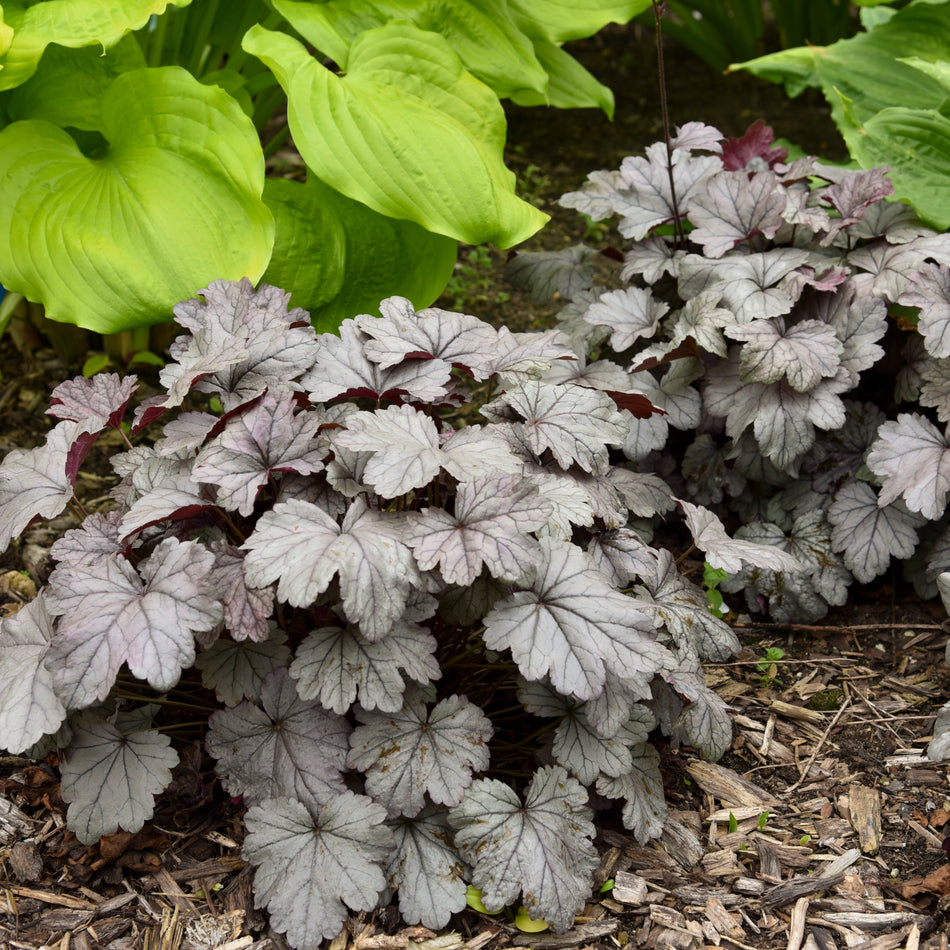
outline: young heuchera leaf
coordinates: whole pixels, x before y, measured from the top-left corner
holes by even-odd
[[[270,799],[249,808],[244,820],[247,829],[242,854],[256,869],[254,880],[255,906],[268,908],[272,926],[300,950],[316,950],[323,940],[335,938],[348,918],[346,907],[359,912],[373,910],[386,883],[382,868],[393,852],[394,834],[383,824],[386,810],[366,797],[346,790],[318,810],[311,811],[295,799]]]
[[[154,689],[164,691],[177,684],[182,669],[193,665],[195,654],[195,635],[212,629],[222,620],[222,607],[214,593],[208,590],[207,581],[215,556],[196,542],[168,538],[159,543],[137,573],[128,561],[119,558],[78,565],[60,565],[51,575],[48,596],[50,613],[60,617],[49,661],[58,693],[68,708],[81,708],[106,698],[124,661],[135,676],[147,681]]]
[[[655,574],[644,579],[644,586],[635,590],[640,608],[655,613],[657,623],[665,625],[681,653],[704,659],[723,661],[740,649],[739,641],[729,626],[710,612],[706,593],[681,575],[670,552],[663,548],[657,554]]]
[[[484,640],[489,649],[509,649],[526,680],[537,680],[548,674],[557,691],[583,700],[595,698],[603,688],[608,668],[621,678],[654,673],[671,661],[671,655],[655,641],[655,631],[631,599],[611,588],[593,566],[585,552],[570,543],[545,538],[540,541],[541,550],[533,589],[514,593],[494,607],[485,618]]]
[[[68,826],[84,844],[91,844],[120,829],[131,832],[138,832],[154,812],[154,796],[164,790],[171,778],[171,770],[179,761],[178,755],[170,746],[170,738],[150,729],[123,735],[115,726],[93,713],[85,712],[73,720],[74,739],[61,758],[61,792],[64,800],[70,803],[67,813]]]
[[[293,797],[310,805],[324,805],[346,789],[341,774],[345,766],[350,728],[344,719],[322,708],[318,702],[301,700],[286,669],[278,669],[268,675],[261,688],[260,705],[244,702],[212,714],[206,740],[207,749],[217,760],[216,769],[224,786],[232,796],[243,795],[252,803],[276,797]]]
[[[861,583],[868,583],[887,570],[892,556],[901,559],[910,558],[918,543],[917,529],[923,523],[923,519],[910,513],[899,502],[881,507],[874,489],[866,483],[851,479],[836,492],[834,501],[828,510],[828,519],[833,527],[831,539],[833,549],[842,553],[845,565]]]
[[[729,171],[736,171],[745,169],[756,160],[753,170],[761,170],[765,167],[771,168],[787,160],[788,150],[782,147],[773,148],[774,132],[761,118],[752,123],[741,137],[726,139],[721,146],[722,166]]]
[[[428,508],[411,516],[404,542],[412,549],[421,571],[429,571],[437,565],[445,582],[461,585],[470,585],[485,565],[493,576],[509,581],[516,581],[528,575],[537,556],[537,542],[528,535],[542,526],[553,511],[551,504],[541,497],[536,487],[519,476],[506,475],[494,478],[481,478],[458,484],[453,515],[439,508]]]
[[[297,682],[298,694],[305,699],[317,699],[325,707],[342,715],[346,714],[357,697],[365,710],[377,709],[391,713],[401,709],[406,683],[401,670],[415,682],[424,685],[439,677],[439,669],[433,655],[437,645],[435,638],[425,629],[413,623],[398,620],[391,631],[378,641],[369,641],[357,632],[333,627],[322,628],[312,631],[298,648],[289,673]]]
[[[601,325],[611,328],[610,346],[617,353],[630,347],[637,339],[653,337],[660,320],[669,310],[668,304],[653,297],[649,289],[631,286],[603,294],[598,301],[590,306],[584,316],[584,321],[596,326]]]
[[[67,420],[58,424],[48,433],[45,444],[31,449],[10,449],[0,465],[0,551],[5,550],[13,538],[19,536],[34,517],[54,518],[64,510],[73,495],[75,478],[84,450],[80,441],[87,430],[87,424]]]
[[[453,844],[445,810],[430,805],[413,818],[402,818],[389,822],[396,838],[395,851],[387,869],[389,886],[398,891],[400,913],[407,924],[419,923],[428,928],[443,929],[453,915],[466,907],[466,869]]]
[[[368,358],[365,347],[370,338],[364,334],[354,320],[344,320],[338,329],[339,335],[323,334],[318,338],[319,348],[314,365],[303,377],[301,381],[308,391],[313,402],[326,402],[341,396],[353,397],[364,396],[377,400],[385,398],[391,400],[403,394],[423,402],[437,403],[447,396],[452,364],[442,359],[421,360],[406,360],[386,368]]]
[[[820,200],[834,207],[840,217],[834,221],[834,229],[833,233],[857,223],[863,219],[868,207],[879,202],[894,192],[894,182],[888,175],[886,169],[879,167],[853,172],[822,190]]]
[[[222,432],[209,442],[198,454],[192,472],[193,481],[218,485],[217,504],[229,511],[237,510],[243,516],[251,515],[258,491],[276,471],[293,471],[306,476],[322,470],[324,453],[312,444],[322,419],[315,413],[294,414],[295,401],[292,395],[280,396],[267,391],[255,405],[228,419]]]
[[[644,743],[631,749],[631,769],[618,777],[602,776],[597,780],[596,788],[598,793],[608,798],[623,798],[626,802],[622,814],[624,826],[633,831],[636,840],[642,844],[662,834],[668,812],[659,765],[659,755],[652,745]]]
[[[590,288],[594,280],[593,260],[599,253],[581,243],[558,251],[519,252],[506,263],[505,276],[516,287],[530,290],[533,304],[538,305],[545,302],[557,293],[567,300],[573,300],[578,292]]]
[[[928,520],[938,520],[946,510],[947,493],[950,488],[950,440],[927,419],[916,413],[903,413],[898,415],[897,420],[884,423],[878,431],[878,437],[872,446],[867,458],[868,468],[884,480],[878,502],[882,508],[902,496],[910,511],[922,513]]]
[[[356,716],[360,724],[351,735],[347,766],[364,772],[366,793],[385,806],[390,815],[416,816],[426,804],[426,793],[434,803],[452,806],[457,805],[472,781],[472,772],[486,770],[489,762],[488,742],[493,734],[491,724],[480,708],[463,697],[453,695],[442,700],[429,712],[419,690],[407,690],[402,709],[394,714],[356,710]]]
[[[917,272],[910,274],[908,286],[899,297],[899,303],[920,308],[917,326],[924,339],[928,353],[937,358],[950,357],[950,272],[946,266],[925,262]]]
[[[703,551],[708,562],[713,568],[725,570],[729,574],[735,574],[742,570],[743,562],[755,567],[779,571],[793,572],[803,570],[797,559],[783,551],[774,550],[771,545],[764,545],[731,538],[727,535],[720,519],[711,511],[679,499],[679,504],[683,509],[687,525],[698,548]]]
[[[412,587],[420,584],[411,550],[396,538],[394,528],[385,521],[383,514],[370,510],[359,500],[352,504],[341,526],[314,503],[290,499],[276,504],[258,520],[256,528],[241,548],[246,551],[245,570],[249,586],[262,587],[278,581],[277,598],[296,607],[308,607],[338,573],[343,607],[348,618],[359,623],[363,636],[375,641],[386,635],[402,616]]]
[[[44,663],[53,634],[53,625],[46,607],[45,596],[41,594],[12,616],[0,620],[0,737],[3,747],[12,754],[18,754],[57,730],[66,718],[66,710],[56,694],[50,673]]]
[[[558,464],[565,470],[574,462],[587,472],[602,474],[608,469],[608,444],[622,444],[629,430],[629,425],[606,394],[577,385],[552,386],[538,381],[527,381],[505,392],[498,400],[483,407],[482,414],[492,419],[505,407],[515,410],[525,421],[524,436],[526,443],[537,456],[550,447]]]
[[[690,234],[690,239],[703,246],[705,256],[718,259],[737,244],[757,233],[771,239],[784,223],[782,214],[786,206],[785,192],[774,173],[764,171],[751,176],[745,171],[723,171],[706,182],[702,191],[693,196],[686,216],[696,226]]]
[[[48,414],[64,419],[88,424],[90,431],[97,431],[107,427],[118,428],[128,402],[137,387],[137,376],[130,375],[122,379],[115,373],[99,373],[91,378],[77,377],[59,384],[51,393]]]
[[[830,326],[816,320],[805,320],[787,328],[781,316],[770,319],[758,319],[749,324],[725,328],[724,333],[730,338],[745,341],[739,357],[739,373],[742,380],[768,384],[775,383],[785,377],[792,388],[799,392],[807,392],[815,388],[822,379],[835,376],[844,347]]]
[[[290,664],[291,651],[286,645],[287,635],[275,628],[270,631],[269,638],[261,641],[245,640],[238,642],[222,637],[197,655],[194,666],[202,672],[202,683],[207,688],[215,690],[217,698],[228,706],[234,706],[246,699],[255,702],[260,698],[262,685],[269,673]]]
[[[590,894],[592,872],[598,865],[592,841],[594,830],[584,788],[560,766],[537,769],[526,791],[524,805],[513,791],[501,781],[484,779],[475,781],[460,805],[450,811],[449,822],[455,829],[455,843],[465,860],[473,866],[472,884],[481,890],[483,904],[491,912],[521,900],[533,919],[544,918],[556,931],[566,931]]]
[[[366,357],[386,370],[408,359],[436,359],[466,368],[478,380],[487,378],[494,345],[498,336],[497,330],[473,316],[431,308],[415,311],[410,302],[403,297],[389,297],[378,305],[382,317],[378,318],[363,314],[355,318],[356,327],[370,338],[364,345]]]

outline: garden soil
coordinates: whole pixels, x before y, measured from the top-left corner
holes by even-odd
[[[640,844],[624,828],[617,811],[597,803],[598,884],[604,883],[567,934],[521,933],[505,915],[459,914],[442,933],[401,925],[395,909],[354,916],[328,950],[495,950],[513,946],[544,948],[788,948],[794,950],[947,948],[950,925],[950,868],[944,846],[950,827],[949,767],[925,759],[935,711],[950,695],[945,614],[939,604],[919,602],[896,569],[871,587],[855,587],[850,606],[832,612],[821,625],[773,624],[733,614],[743,650],[728,663],[708,665],[708,681],[734,709],[736,739],[721,761],[707,764],[691,748],[662,748],[662,766],[671,819],[661,840]],[[152,821],[139,834],[115,834],[85,847],[67,830],[54,757],[36,763],[16,757],[0,758],[0,948],[146,948],[150,950],[260,950],[287,946],[253,904],[250,871],[241,858],[242,808],[216,791],[210,766],[196,739]],[[560,248],[584,238],[584,222],[555,203],[595,168],[612,168],[662,135],[652,34],[630,27],[612,29],[571,49],[618,97],[614,123],[597,113],[510,109],[508,157],[527,197],[552,216],[552,225],[526,247]],[[782,136],[827,159],[844,157],[841,143],[820,98],[786,99],[780,90],[743,75],[719,76],[698,60],[671,47],[666,54],[672,123],[703,120],[734,136],[762,117]],[[8,336],[0,341],[0,451],[38,443],[51,422],[43,413],[52,386],[76,372],[35,336],[18,351]],[[555,305],[537,307],[503,280],[505,251],[462,249],[456,275],[441,303],[518,329],[550,327]],[[49,544],[70,524],[65,519],[30,531],[0,562],[0,615],[12,615],[46,579]],[[89,508],[104,503],[112,480],[107,458],[119,446],[103,446],[77,490]],[[702,564],[685,558],[680,567],[701,574]]]

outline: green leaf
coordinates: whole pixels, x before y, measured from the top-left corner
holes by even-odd
[[[331,4],[315,4],[298,0],[276,0],[275,7],[305,39],[340,63],[346,62],[350,44],[365,30],[382,26],[395,19],[409,20],[420,29],[441,34],[471,73],[491,88],[500,99],[527,87],[542,93],[549,82],[544,66],[537,60],[531,41],[513,21],[505,3],[500,0],[433,0],[422,4],[415,0],[338,0]]]
[[[894,197],[911,203],[921,218],[936,229],[942,231],[950,227],[950,119],[934,109],[889,108],[883,110],[863,123],[851,146],[853,155],[864,168],[880,165],[889,167],[895,187]]]
[[[519,931],[530,933],[536,933],[545,931],[549,929],[549,924],[545,921],[541,919],[536,920],[530,917],[527,909],[521,905],[515,915],[514,924]]]
[[[557,44],[593,35],[610,22],[625,23],[651,6],[651,0],[584,0],[583,4],[572,0],[509,0],[508,6],[522,30],[535,39],[545,38]]]
[[[467,885],[466,900],[467,906],[480,913],[488,915],[502,914],[503,908],[493,911],[489,911],[481,901],[482,891],[472,885]]]
[[[276,229],[274,252],[262,280],[270,285],[293,288],[292,304],[307,309],[318,332],[334,331],[344,319],[360,313],[376,313],[380,300],[393,294],[409,298],[417,308],[426,307],[438,297],[451,275],[457,258],[457,241],[428,231],[413,222],[388,218],[347,197],[310,175],[306,184],[282,179],[267,179],[263,198],[275,217]]]
[[[738,830],[738,822],[734,814],[731,811],[729,814],[728,826],[728,830],[729,834],[734,833]]]
[[[609,118],[613,119],[615,102],[613,92],[606,86],[602,84],[584,67],[558,45],[548,40],[541,38],[535,40],[535,53],[549,75],[546,91],[540,92],[530,89],[519,90],[512,94],[512,101],[521,106],[547,105],[559,108],[600,108]]]
[[[107,367],[111,365],[111,359],[106,353],[96,353],[87,358],[82,367],[82,376],[89,378],[102,371]],[[161,365],[165,365],[163,361]]]
[[[119,42],[127,33],[145,27],[151,16],[163,14],[170,2],[179,7],[187,6],[191,0],[113,0],[107,4],[99,0],[50,0],[46,3],[27,0],[4,0],[0,12],[0,91],[18,86],[32,75],[48,45],[75,48],[91,46],[107,49]],[[5,49],[9,37],[8,28],[12,28],[12,39]]]
[[[42,119],[60,127],[102,131],[101,100],[109,84],[121,73],[145,67],[146,63],[139,46],[129,35],[107,51],[95,46],[72,49],[61,46],[50,46],[44,54],[37,71],[31,78],[10,93],[8,111],[11,119]]]
[[[349,49],[345,76],[336,75],[307,53],[303,45],[288,36],[255,26],[244,36],[244,49],[263,60],[274,72],[288,96],[288,119],[295,143],[310,169],[331,187],[386,216],[413,221],[426,229],[474,244],[493,242],[504,248],[523,241],[541,227],[548,217],[514,195],[515,178],[502,161],[506,122],[499,102],[491,91],[467,72],[444,38],[403,22],[362,33]]]
[[[16,121],[0,133],[0,283],[46,306],[47,317],[107,333],[168,320],[174,305],[215,279],[259,278],[267,265],[273,241],[273,218],[260,198],[264,182],[264,162],[255,130],[236,102],[219,88],[204,86],[178,66],[125,72],[110,83],[101,101],[102,130],[109,147],[94,159],[85,157],[67,132],[43,121]]]

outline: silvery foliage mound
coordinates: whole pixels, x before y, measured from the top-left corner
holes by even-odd
[[[588,789],[620,802],[624,821],[641,842],[661,833],[667,813],[652,730],[717,757],[731,740],[727,708],[705,684],[700,662],[726,659],[738,647],[731,629],[707,610],[705,594],[678,571],[671,553],[648,544],[649,518],[681,512],[707,560],[730,571],[795,569],[796,558],[772,547],[729,538],[714,513],[674,496],[664,480],[629,463],[655,409],[635,378],[614,365],[599,378],[556,330],[518,335],[462,314],[414,308],[398,297],[320,337],[280,289],[216,282],[174,311],[184,329],[160,378],[166,390],[129,409],[138,381],[107,374],[65,382],[54,391],[50,413],[59,420],[41,447],[10,451],[0,467],[0,547],[5,548],[35,517],[54,518],[72,503],[79,465],[97,436],[131,418],[129,448],[112,458],[119,481],[108,510],[89,514],[52,546],[53,570],[41,595],[0,626],[0,740],[12,753],[59,751],[68,824],[82,842],[144,825],[180,758],[167,729],[190,694],[218,697],[204,740],[224,790],[247,804],[244,856],[255,868],[255,898],[294,945],[313,948],[340,931],[349,910],[369,910],[397,896],[405,921],[440,928],[465,905],[468,881],[491,911],[517,901],[562,931],[589,897],[596,860]],[[521,782],[501,782],[492,769],[523,775]],[[160,438],[144,437],[161,420]]]
[[[593,172],[580,191],[565,194],[560,202],[597,220],[615,217],[626,245],[616,287],[594,286],[594,251],[580,245],[564,251],[517,255],[509,265],[512,280],[531,287],[539,300],[557,291],[570,301],[559,317],[579,360],[562,366],[563,378],[598,388],[622,374],[666,414],[636,420],[622,449],[635,470],[668,473],[671,486],[683,497],[742,523],[734,535],[796,555],[805,568],[794,575],[746,564],[720,584],[726,592],[743,592],[751,611],[768,611],[776,621],[812,622],[845,601],[852,580],[868,583],[884,573],[896,557],[924,598],[950,586],[950,521],[947,511],[950,471],[950,237],[921,226],[909,205],[884,200],[894,189],[884,169],[853,171],[824,165],[811,156],[788,162],[786,149],[774,148],[772,130],[759,121],[740,139],[726,139],[714,128],[691,122],[669,144],[653,144],[642,157],[626,157],[618,170]],[[950,705],[929,754],[950,756]]]

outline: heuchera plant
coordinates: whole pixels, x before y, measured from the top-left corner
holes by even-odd
[[[294,945],[311,948],[340,931],[348,912],[387,903],[395,891],[404,920],[439,928],[465,906],[468,882],[491,911],[520,899],[530,914],[564,931],[589,896],[596,859],[588,789],[622,803],[623,820],[641,842],[661,833],[667,815],[652,730],[717,757],[731,741],[726,705],[705,685],[700,662],[728,657],[738,646],[731,629],[707,609],[706,592],[680,573],[669,551],[649,546],[646,519],[681,508],[697,545],[715,569],[793,570],[796,558],[772,547],[730,539],[713,512],[674,496],[662,478],[638,471],[626,458],[657,411],[619,366],[597,370],[576,357],[558,330],[518,335],[463,314],[415,309],[402,297],[383,300],[380,316],[345,320],[338,335],[316,335],[305,312],[287,309],[288,294],[271,287],[221,281],[174,311],[184,329],[160,378],[166,390],[134,408],[128,448],[112,460],[119,477],[109,510],[92,512],[53,545],[50,582],[37,598],[0,626],[0,736],[12,753],[59,750],[69,826],[83,842],[144,824],[180,757],[168,733],[177,705],[148,699],[213,690],[221,707],[210,718],[205,741],[224,789],[247,804],[244,856],[255,868],[255,898]],[[0,467],[0,545],[6,547],[37,516],[52,518],[71,505],[81,459],[101,432],[124,427],[137,380],[102,374],[60,384],[49,411],[59,420],[41,447],[10,451]],[[144,437],[161,420],[161,438]]]
[[[774,147],[772,131],[759,121],[740,139],[726,139],[714,128],[690,122],[668,143],[652,145],[642,157],[625,158],[619,170],[593,172],[581,190],[564,195],[561,202],[599,220],[614,216],[627,243],[616,287],[594,286],[593,250],[578,246],[565,251],[518,255],[510,262],[511,276],[544,297],[557,290],[570,301],[559,318],[579,358],[561,371],[594,387],[621,373],[664,414],[637,419],[622,449],[637,470],[666,472],[675,491],[740,525],[735,536],[794,554],[805,568],[792,576],[761,566],[741,566],[721,582],[722,591],[744,593],[751,611],[768,610],[777,621],[810,622],[845,601],[851,581],[872,582],[898,558],[923,597],[937,594],[936,580],[950,568],[947,492],[950,487],[950,282],[950,237],[923,226],[907,204],[886,200],[894,189],[884,169],[848,170],[824,165],[811,156],[789,161],[786,149]]]

